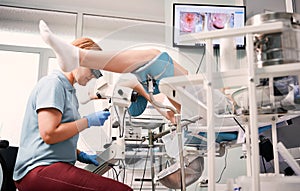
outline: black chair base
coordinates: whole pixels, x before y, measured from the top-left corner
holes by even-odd
[[[12,176],[13,178],[13,173],[17,155],[18,149],[18,147],[13,147],[9,146],[6,148],[0,148],[0,162],[2,169],[3,175],[3,179],[1,189],[1,191],[16,191],[16,188]]]

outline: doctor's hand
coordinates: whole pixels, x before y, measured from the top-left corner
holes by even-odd
[[[86,120],[87,118],[88,123],[88,127],[95,126],[103,126],[104,122],[107,120],[110,115],[110,112],[108,111],[99,111],[94,113],[87,115],[89,116],[85,116]]]
[[[87,154],[84,152],[80,151],[80,152],[77,156],[77,160],[83,163],[90,164],[95,164],[93,165],[98,166],[99,164],[97,160],[96,161],[97,155],[91,155]]]

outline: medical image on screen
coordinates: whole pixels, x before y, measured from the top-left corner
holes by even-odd
[[[198,32],[202,31],[204,26],[204,15],[200,13],[194,12],[180,12],[180,32],[181,34]]]
[[[215,31],[225,29],[237,29],[245,26],[246,6],[224,5],[219,5],[197,4],[186,4],[174,3],[173,6],[173,46],[178,47],[182,46],[191,47],[202,47],[206,44],[205,40],[201,40],[195,39],[201,33],[206,33],[211,31]],[[235,36],[236,48],[245,48],[245,36]],[[220,39],[214,38],[212,41],[214,47],[218,48],[220,43]],[[189,40],[182,40],[185,35],[191,39]],[[191,37],[195,37],[194,41]]]
[[[180,34],[192,33],[204,31],[210,31],[219,29],[230,28],[234,28],[234,13],[209,13],[189,12],[180,12]]]
[[[234,15],[232,12],[231,14],[227,13],[207,13],[207,30],[210,31],[218,29],[230,28],[234,28]]]

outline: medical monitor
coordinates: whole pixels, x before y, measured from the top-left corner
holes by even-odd
[[[245,6],[218,5],[198,4],[183,4],[173,3],[173,47],[204,47],[206,42],[195,42],[187,42],[189,43],[179,41],[180,36],[185,34],[198,33],[222,29],[227,28],[239,28],[245,26],[246,12]],[[243,36],[235,37],[236,48],[240,49],[245,48],[245,37]],[[214,47],[217,48],[219,47],[220,39],[214,39],[213,42]]]

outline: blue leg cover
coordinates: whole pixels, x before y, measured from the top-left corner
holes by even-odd
[[[162,52],[162,53],[144,65],[134,71],[133,74],[135,74],[140,82],[144,84],[147,83],[147,78],[149,74],[154,80],[158,81],[163,78],[167,77],[174,76],[174,68],[172,59],[166,52]]]
[[[158,84],[159,84],[159,80],[166,77],[174,76],[174,67],[172,59],[166,52],[162,52],[162,53],[144,65],[132,72],[132,73],[136,75],[138,79],[143,85],[146,91],[148,91],[147,82],[147,78],[149,74],[153,79],[154,79],[156,83],[154,87],[154,94],[158,94],[159,93]],[[130,107],[129,107],[128,111],[131,116],[138,116],[142,114],[146,108],[147,104],[147,100],[143,97],[139,96],[136,102],[131,103]]]
[[[148,102],[144,97],[139,95],[137,98],[136,102],[132,102],[129,108],[128,109],[129,114],[134,117],[137,116],[141,115],[144,111],[146,109],[147,103]]]
[[[235,132],[220,132],[215,134],[216,138],[216,142],[219,143],[225,141],[229,141],[236,140],[238,137],[238,133],[237,131]],[[204,143],[203,140],[200,139],[196,137],[194,137],[190,135],[186,132],[185,131],[185,136],[187,139],[186,144],[199,144]],[[267,130],[272,128],[272,126],[270,125],[264,125],[266,126],[259,127],[259,128],[258,132],[261,133]],[[277,126],[283,126],[287,122],[283,121],[281,122],[276,123]],[[201,132],[197,134],[205,137],[207,137],[207,135],[205,132]]]
[[[236,140],[238,136],[238,132],[220,132],[215,134],[216,138],[216,142],[219,143],[223,141],[229,141]],[[188,135],[187,137],[186,135],[187,141],[186,140],[185,144],[206,144],[206,142],[196,137],[195,137]],[[198,134],[204,137],[207,137],[207,134],[204,132],[201,132]]]

